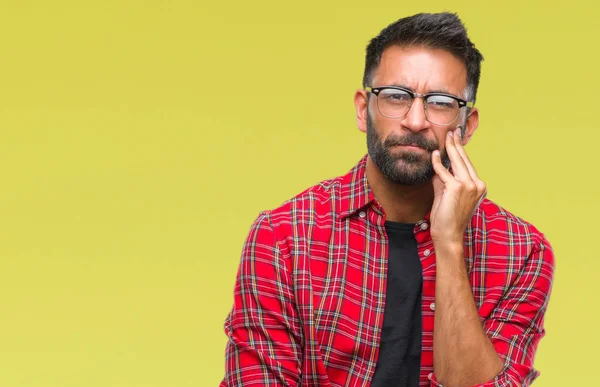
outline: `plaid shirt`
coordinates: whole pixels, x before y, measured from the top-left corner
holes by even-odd
[[[252,226],[244,246],[234,292],[234,305],[225,322],[225,331],[228,337],[225,377],[219,386],[369,386],[377,364],[386,297],[386,279],[388,248],[384,211],[372,194],[365,176],[366,156],[348,174],[313,186],[276,209],[261,213]],[[464,248],[472,291],[483,326],[505,366],[498,376],[481,386],[528,386],[540,373],[533,368],[534,355],[540,339],[544,336],[543,321],[553,280],[554,258],[550,244],[536,228],[486,199],[477,209],[465,234]],[[433,341],[435,302],[436,256],[429,230],[429,214],[413,228],[423,271],[422,308],[422,346],[420,386],[439,386],[433,374]]]

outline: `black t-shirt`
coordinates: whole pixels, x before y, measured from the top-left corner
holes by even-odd
[[[385,225],[389,241],[388,267],[386,297],[383,326],[378,360],[371,387],[419,387],[421,351],[422,325],[421,320],[422,268],[413,231],[415,225],[388,221]]]

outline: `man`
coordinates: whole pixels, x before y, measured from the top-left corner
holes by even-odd
[[[366,133],[368,153],[348,174],[319,183],[273,210],[263,212],[253,224],[244,247],[235,288],[235,304],[224,325],[227,334],[226,375],[220,386],[445,386],[527,386],[540,374],[532,367],[537,345],[544,334],[543,321],[550,293],[555,259],[547,239],[534,227],[485,198],[486,191],[464,149],[478,126],[479,110],[473,106],[479,81],[482,56],[467,36],[465,28],[455,14],[421,14],[401,19],[381,31],[368,45],[362,90],[357,91],[354,98],[358,128]]]

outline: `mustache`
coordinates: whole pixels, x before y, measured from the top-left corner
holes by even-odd
[[[439,143],[434,140],[429,140],[420,135],[413,133],[409,133],[402,136],[395,135],[391,135],[386,138],[383,144],[385,147],[400,146],[411,146],[409,145],[417,146],[431,152],[439,148]]]

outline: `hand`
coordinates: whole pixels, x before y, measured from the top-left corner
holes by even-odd
[[[446,148],[451,164],[451,172],[442,165],[439,151],[433,152],[432,161],[436,174],[433,178],[434,200],[430,217],[431,225],[431,234],[434,244],[439,243],[462,246],[465,231],[470,222],[475,210],[486,196],[486,184],[479,179],[461,143],[460,127],[454,132],[449,130],[446,140]]]

